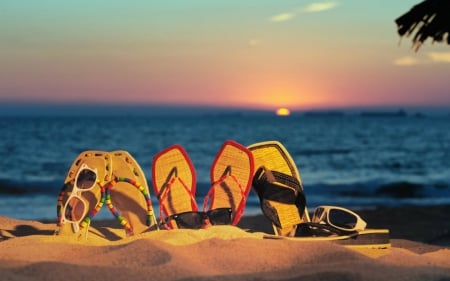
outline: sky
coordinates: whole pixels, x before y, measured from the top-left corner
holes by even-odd
[[[135,1],[95,0],[85,1],[31,1],[1,0],[0,5],[0,104],[15,103],[100,104],[208,106],[272,110],[281,107],[297,110],[366,107],[450,107],[450,46],[427,41],[417,52],[412,48],[411,38],[399,38],[394,20],[420,1],[396,0],[361,1],[357,0],[315,1],[302,0],[294,1],[243,0]]]

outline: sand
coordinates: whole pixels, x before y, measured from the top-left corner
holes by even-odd
[[[377,255],[369,255],[329,242],[302,242],[283,240],[263,239],[264,232],[271,233],[270,223],[262,216],[244,216],[238,227],[230,226],[216,226],[200,230],[168,230],[152,231],[126,238],[123,231],[114,220],[93,222],[87,240],[79,241],[73,237],[53,235],[56,223],[48,222],[17,220],[0,216],[0,280],[168,280],[356,280],[450,280],[450,233],[449,206],[409,207],[360,211],[361,215],[371,227],[389,228],[391,232],[391,248]]]

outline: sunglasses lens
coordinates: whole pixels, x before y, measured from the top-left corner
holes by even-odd
[[[216,225],[227,225],[231,224],[231,210],[228,208],[220,208],[212,210],[211,210],[207,212],[208,217],[211,224]]]
[[[343,210],[335,209],[330,209],[328,217],[329,221],[331,225],[345,229],[351,230],[355,228],[358,219],[355,215],[350,213]]]
[[[175,220],[177,224],[178,228],[196,229],[200,229],[202,227],[203,223],[204,215],[203,213],[195,212],[188,212],[179,214],[170,217]]]
[[[92,170],[88,169],[84,169],[80,171],[77,178],[76,179],[76,183],[75,183],[77,188],[86,190],[91,188],[95,185],[97,177],[96,173]]]
[[[67,203],[66,203],[64,216],[67,221],[72,222],[78,222],[82,220],[84,215],[85,209],[85,205],[83,201],[80,198],[76,197],[71,197]]]

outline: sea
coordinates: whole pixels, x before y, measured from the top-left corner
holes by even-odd
[[[268,112],[180,110],[107,111],[97,112],[91,108],[67,113],[63,110],[58,112],[44,112],[32,114],[0,114],[0,215],[18,219],[49,221],[56,221],[56,208],[57,196],[66,176],[68,169],[76,157],[84,150],[125,150],[131,153],[145,172],[150,189],[153,208],[157,211],[159,207],[151,185],[151,166],[154,155],[169,146],[176,144],[182,145],[188,153],[195,167],[197,176],[197,201],[200,207],[210,186],[209,172],[214,158],[225,140],[233,140],[246,146],[258,142],[276,140],[284,145],[294,160],[300,172],[308,208],[312,210],[319,205],[337,205],[355,210],[393,206],[450,204],[450,114],[431,115],[400,112],[309,112],[280,116]],[[258,198],[252,190],[249,195],[244,215],[262,214]],[[98,215],[99,219],[114,219],[105,207]]]

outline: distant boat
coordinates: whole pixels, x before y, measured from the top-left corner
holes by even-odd
[[[406,112],[403,110],[397,110],[399,111],[391,112],[380,111],[362,112],[360,114],[361,116],[370,117],[382,117],[380,116],[387,117],[403,117],[407,116]]]
[[[344,112],[338,111],[309,111],[304,113],[305,116],[330,116],[334,117],[339,116],[344,116],[345,114]]]

